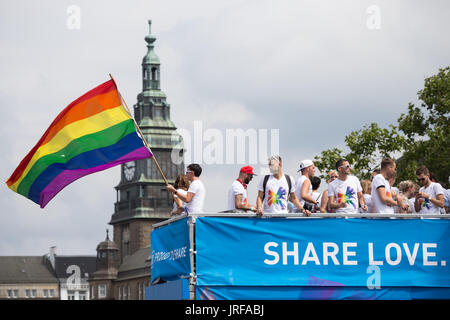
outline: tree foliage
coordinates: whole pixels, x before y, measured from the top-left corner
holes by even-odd
[[[421,102],[420,106],[409,103],[406,113],[402,113],[397,121],[397,125],[391,125],[387,128],[381,128],[375,122],[365,126],[361,129],[354,131],[345,137],[345,142],[349,152],[345,153],[337,148],[322,151],[320,155],[314,157],[316,167],[324,174],[320,176],[325,177],[328,171],[335,168],[335,162],[341,158],[347,159],[352,165],[354,174],[361,179],[369,178],[372,171],[379,166],[382,158],[387,157],[395,159],[397,155],[398,174],[397,181],[409,179],[415,180],[415,169],[422,164],[428,167],[430,171],[436,175],[439,181],[447,182],[450,171],[449,153],[450,147],[450,67],[439,70],[438,74],[425,79],[424,88],[418,92],[418,97]]]
[[[393,155],[401,150],[404,143],[404,138],[398,132],[397,128],[391,125],[389,128],[380,128],[377,123],[372,123],[359,130],[351,132],[345,139],[346,146],[349,148],[350,152],[343,154],[342,150],[336,148],[328,150],[322,151],[321,155],[314,158],[316,167],[322,172],[327,172],[332,169],[335,169],[335,164],[337,160],[344,158],[348,160],[352,166],[352,172],[361,179],[366,179],[370,177],[372,171],[379,166],[382,158],[387,157],[393,157]],[[323,174],[320,176],[324,177],[327,175]]]
[[[398,120],[399,129],[402,131],[406,138],[402,157],[398,162],[399,170],[402,176],[407,177],[406,173],[412,171],[418,165],[424,165],[441,181],[447,183],[450,171],[450,66],[439,70],[438,74],[425,79],[425,83],[424,88],[418,92],[418,97],[422,101],[420,107],[410,103],[408,107],[408,112],[400,116]]]

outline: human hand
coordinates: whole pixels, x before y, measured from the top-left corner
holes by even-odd
[[[257,215],[262,216],[264,213],[263,208],[261,207],[257,208],[256,207],[256,211]]]
[[[427,199],[431,197],[427,194],[428,193],[423,192],[419,192],[416,197],[417,199],[417,197]]]
[[[168,184],[167,186],[166,184],[166,189],[170,192],[175,193],[176,191],[176,190],[172,185]]]

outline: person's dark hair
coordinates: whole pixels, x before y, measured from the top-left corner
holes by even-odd
[[[381,169],[377,168],[376,167],[373,171],[374,173],[379,174],[381,173]]]
[[[336,162],[335,167],[336,165],[336,169],[337,171],[339,167],[343,165],[344,162],[348,162],[348,160],[344,159],[340,159]]]
[[[436,175],[434,175],[431,171],[430,174],[430,180],[433,182],[439,183],[438,179],[437,179]]]
[[[395,162],[393,159],[388,158],[384,158],[381,163],[381,170],[383,170],[390,166],[394,166]]]
[[[429,171],[426,166],[423,165],[419,167],[416,171],[416,175],[419,176],[421,174],[428,175],[429,173]]]
[[[320,178],[315,176],[315,177],[312,178],[311,181],[312,188],[313,190],[317,190],[319,188],[321,180]]]
[[[186,168],[194,172],[194,176],[197,177],[199,177],[201,175],[202,171],[202,169],[199,164],[191,164]]]
[[[175,189],[179,189],[188,190],[189,188],[190,183],[185,174],[182,174],[178,175],[175,181],[174,186]]]

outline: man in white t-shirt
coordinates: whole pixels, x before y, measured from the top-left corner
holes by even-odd
[[[270,174],[262,177],[257,188],[258,189],[257,206],[257,214],[262,215],[265,213],[288,213],[288,202],[290,201],[303,213],[309,216],[311,211],[305,210],[297,198],[295,192],[295,187],[293,178],[290,176],[282,173],[282,162],[281,157],[277,155],[274,155],[269,158],[269,166]]]
[[[394,207],[399,205],[398,201],[397,201],[395,192],[392,189],[389,180],[396,176],[396,164],[394,160],[388,158],[382,159],[380,173],[375,176],[372,181],[372,187],[371,194],[372,204],[375,213],[394,213]],[[407,206],[403,202],[399,202],[403,209],[407,210]]]
[[[228,193],[228,197],[227,210],[247,210],[256,211],[256,207],[248,203],[247,192],[247,186],[250,182],[255,174],[251,166],[245,166],[241,168],[238,179],[233,182],[229,189]]]
[[[328,186],[328,195],[331,208],[335,209],[335,213],[358,213],[360,205],[364,211],[368,211],[362,192],[362,188],[359,179],[351,174],[350,176],[351,168],[349,162],[345,159],[341,159],[336,162],[336,169],[338,173],[338,178],[331,182]]]
[[[201,176],[202,168],[197,164],[190,164],[187,168],[186,174],[189,181],[191,181],[189,188],[186,195],[177,192],[177,190],[170,184],[166,186],[167,190],[174,193],[181,200],[186,203],[185,209],[185,213],[202,213],[204,204],[205,196],[205,189],[203,183],[199,179],[200,174]]]
[[[444,208],[444,188],[438,183],[430,181],[430,174],[428,170],[425,166],[420,166],[416,171],[417,178],[421,186],[422,186],[416,196],[414,205],[416,212],[421,213],[429,213],[440,214],[440,208]]]
[[[300,162],[300,169],[297,171],[301,171],[301,175],[297,180],[295,186],[296,192],[296,196],[304,208],[305,206],[305,200],[311,208],[318,203],[315,199],[313,199],[311,180],[315,174],[315,167],[312,161],[307,159]]]

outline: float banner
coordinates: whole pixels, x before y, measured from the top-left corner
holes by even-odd
[[[151,283],[155,283],[160,279],[166,281],[170,281],[189,277],[190,272],[189,237],[188,218],[185,218],[153,230],[151,234]]]
[[[321,219],[255,218],[237,218],[201,217],[196,220],[196,257],[197,285],[212,289],[218,286],[267,287],[293,286],[318,287],[357,287],[371,289],[379,289],[397,287],[450,288],[450,220],[428,219],[403,219],[325,218]]]

